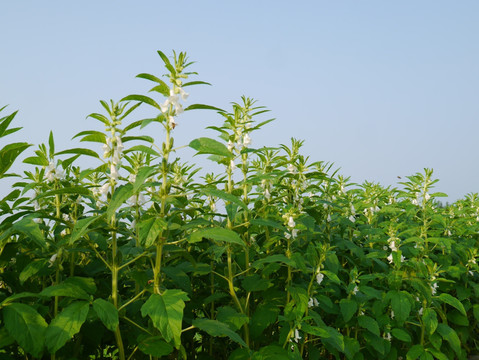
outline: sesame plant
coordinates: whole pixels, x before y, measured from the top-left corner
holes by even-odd
[[[328,163],[309,159],[301,153],[302,142],[254,148],[255,133],[273,120],[264,118],[268,110],[245,96],[225,110],[207,104],[188,104],[188,90],[208,83],[197,80],[185,52],[168,57],[158,52],[167,74],[159,77],[144,72],[136,76],[150,83],[149,93],[129,95],[118,101],[100,101],[99,111],[89,115],[90,128],[73,136],[83,144],[66,150],[56,149],[53,134],[23,161],[27,167],[9,194],[0,201],[0,359],[273,359],[413,359],[430,360],[464,359],[479,351],[479,281],[478,266],[479,196],[473,193],[446,207],[438,200],[445,195],[434,191],[435,178],[430,168],[411,176],[396,189],[373,183],[353,184]],[[208,173],[180,159],[182,146],[173,142],[183,111],[207,111],[212,136],[192,139],[188,146],[217,165],[217,173]],[[2,177],[29,143],[14,143],[0,150],[0,173]],[[7,129],[15,114],[0,119],[0,138],[19,129]],[[140,106],[151,113],[147,119],[138,118],[136,110]],[[91,160],[88,169],[77,166],[79,157]]]

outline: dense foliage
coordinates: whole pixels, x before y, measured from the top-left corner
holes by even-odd
[[[478,256],[479,198],[475,194],[444,208],[437,199],[444,194],[431,192],[435,182],[430,169],[407,178],[399,190],[368,182],[356,186],[332,170],[326,162],[312,162],[300,153],[302,142],[292,139],[291,145],[254,149],[252,143],[253,133],[271,120],[256,123],[267,111],[246,97],[227,111],[198,103],[183,108],[189,86],[208,83],[187,80],[196,73],[186,71],[190,64],[183,52],[170,58],[158,52],[167,70],[164,80],[146,73],[137,76],[153,83],[150,95],[129,95],[117,103],[100,101],[104,112],[89,115],[98,127],[75,135],[82,142],[93,142],[93,146],[56,151],[53,135],[23,162],[34,166],[13,186],[13,191],[1,200],[0,263],[0,359],[157,359],[367,359],[463,359],[478,350],[479,292]],[[175,157],[174,132],[181,111],[208,110],[224,124],[210,127],[220,137],[195,139],[188,145],[223,166],[224,172],[200,176],[196,167]],[[20,143],[5,146],[0,152],[1,177],[28,144]],[[0,137],[19,129],[7,130],[15,114],[0,119]],[[135,119],[135,110],[139,106],[152,108],[152,118]],[[91,157],[93,168],[83,169],[76,165],[79,157]],[[157,125],[163,126],[164,139],[159,142],[151,134],[162,134]]]

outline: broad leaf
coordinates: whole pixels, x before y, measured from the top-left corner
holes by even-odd
[[[457,334],[452,328],[445,324],[441,323],[437,326],[437,331],[441,336],[444,340],[446,340],[457,355],[460,356],[461,352],[461,343],[459,338]]]
[[[374,319],[370,317],[365,315],[362,315],[358,317],[358,322],[361,327],[364,328],[368,330],[372,333],[378,336],[380,336],[380,332],[378,324]]]
[[[5,327],[10,335],[12,336],[25,351],[31,354],[35,357],[40,358],[43,351],[45,332],[48,326],[43,317],[34,309],[27,305],[19,303],[12,303],[5,307],[3,311],[3,316]]]
[[[138,346],[141,351],[146,354],[151,356],[160,357],[165,356],[169,354],[173,351],[173,347],[164,341],[158,336],[153,336],[151,337],[147,337],[140,340]]]
[[[133,185],[129,183],[128,184],[122,185],[117,188],[114,193],[111,200],[107,210],[106,214],[109,219],[115,214],[116,210],[128,200],[133,194]]]
[[[148,300],[144,304],[141,308],[141,313],[143,317],[148,315],[151,319],[154,325],[161,333],[164,339],[168,342],[172,341],[177,349],[180,347],[181,343],[180,337],[182,328],[183,310],[185,306],[184,301],[190,300],[189,299],[186,293],[180,290],[166,290],[162,295],[152,294]]]
[[[105,326],[109,330],[114,332],[118,326],[119,322],[118,311],[112,303],[107,301],[103,299],[96,299],[93,303],[93,308],[102,322]]]
[[[199,152],[196,154],[209,154],[223,156],[227,158],[233,158],[233,155],[224,144],[216,140],[210,138],[202,137],[194,140],[190,142],[189,146]]]
[[[221,322],[216,320],[204,319],[196,319],[191,323],[196,327],[212,336],[223,337],[229,337],[233,341],[247,348],[247,346],[243,339],[227,325]]]
[[[208,228],[204,229],[201,229],[193,233],[190,237],[189,242],[193,243],[201,241],[204,238],[211,239],[215,241],[218,241],[245,246],[244,242],[237,233],[231,230],[223,228]]]
[[[82,325],[85,321],[89,310],[89,302],[82,302],[78,301],[73,303],[68,306],[52,320],[45,333],[45,344],[52,355],[54,353],[64,346],[66,342],[79,332]]]
[[[140,244],[145,247],[149,247],[155,244],[156,239],[161,233],[161,232],[167,228],[167,224],[163,218],[158,218],[154,217],[143,221],[138,224]]]
[[[55,296],[62,296],[69,297],[77,299],[81,299],[88,300],[89,296],[82,288],[74,284],[65,282],[60,284],[50,286],[46,288],[39,293],[40,296],[46,296],[50,297]]]
[[[467,317],[467,315],[463,305],[458,299],[449,294],[445,293],[441,293],[438,298],[443,302],[455,308],[459,311],[461,312],[461,314]]]
[[[353,316],[356,312],[358,308],[357,304],[354,300],[350,299],[341,299],[340,303],[340,307],[341,313],[345,322],[348,322]]]

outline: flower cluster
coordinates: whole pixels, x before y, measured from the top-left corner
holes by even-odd
[[[160,106],[161,112],[167,116],[170,127],[173,129],[175,128],[176,124],[174,116],[180,115],[184,110],[182,104],[179,102],[180,96],[183,101],[186,101],[189,95],[183,88],[179,87],[173,87],[170,91],[170,95]]]
[[[48,181],[50,182],[54,182],[55,180],[59,180],[63,179],[65,175],[62,169],[59,168],[55,166],[54,162],[50,161],[50,162],[47,168],[48,170],[45,175]]]

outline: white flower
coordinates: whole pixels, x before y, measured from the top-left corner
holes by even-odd
[[[353,204],[351,204],[351,209],[350,210],[353,216],[354,214],[355,216],[356,212],[355,208]]]
[[[100,188],[99,193],[100,196],[106,195],[108,192],[108,190],[110,185],[108,182],[106,183]]]
[[[427,193],[425,193],[424,197],[427,202],[430,198],[430,195]]]
[[[296,238],[297,237],[298,229],[293,229],[291,233],[293,238]]]
[[[423,312],[423,307],[421,307],[418,312],[419,316],[422,316]]]
[[[419,206],[418,200],[416,199],[414,199],[410,202],[412,202],[412,204],[417,206],[418,204]]]
[[[247,134],[245,134],[243,138],[243,146],[246,147],[250,145],[252,141],[251,140],[250,136]]]
[[[402,255],[401,255],[400,260],[400,262],[403,262],[407,259]]]
[[[132,173],[129,175],[129,182],[133,184],[136,180],[136,174]]]
[[[349,216],[349,220],[354,223],[356,220],[355,216],[354,215],[350,215],[352,216]]]
[[[266,188],[264,192],[264,195],[265,199],[269,200],[271,197],[269,190]]]
[[[237,168],[234,162],[234,160],[231,160],[230,163],[230,167],[233,172],[236,168]]]
[[[384,335],[384,339],[388,340],[390,343],[392,338],[390,333],[388,333]]]
[[[187,92],[185,92],[183,88],[179,87],[179,89],[178,87],[179,93],[183,101],[186,101],[189,95]]]
[[[473,271],[470,270],[468,271],[469,275],[473,276],[474,275]]]
[[[324,278],[324,275],[322,273],[318,272],[316,276],[316,280],[318,284],[319,285],[320,285]]]
[[[393,262],[393,257],[392,252],[387,258],[387,259],[391,265]]]
[[[50,259],[49,258],[49,263],[50,263],[49,267],[53,266],[53,265],[57,258],[58,254],[56,253],[57,254],[52,255]]]
[[[394,311],[392,309],[391,311],[391,319],[394,319],[395,315]]]
[[[390,240],[389,246],[392,252],[393,251],[398,251],[397,246],[396,248],[396,244],[394,240],[392,240],[391,242]]]
[[[110,167],[110,178],[116,181],[117,181],[119,176],[117,168],[115,164],[111,164]]]
[[[289,240],[291,238],[291,234],[287,232],[284,232],[284,234],[285,238]]]
[[[60,234],[62,237],[66,236],[67,234],[67,229],[63,229]]]
[[[352,293],[354,294],[352,295],[356,295],[359,290],[358,286],[356,284],[355,288],[354,288]]]
[[[310,298],[308,302],[308,307],[318,306],[319,304],[318,300],[315,298]]]
[[[292,216],[290,216],[288,220],[288,227],[292,228],[296,227],[294,226],[296,225]]]
[[[229,139],[227,146],[228,150],[231,152],[234,148],[235,147],[233,142],[230,140]]]
[[[331,216],[328,212],[327,221],[327,222],[331,222]]]
[[[431,289],[432,295],[435,295],[437,292],[438,285],[436,281],[435,283],[432,284]]]
[[[68,221],[70,220],[70,216],[69,215],[64,213],[63,215],[62,213],[62,218],[64,221]]]
[[[176,124],[175,120],[173,116],[169,116],[168,118],[170,127],[174,128],[176,125]]]
[[[290,172],[288,173],[295,174],[296,172],[296,168],[293,164],[289,164],[287,167],[287,170]]]
[[[302,338],[299,334],[299,333],[298,329],[295,329],[294,334],[295,334],[294,338],[294,342],[298,343],[301,338]]]

